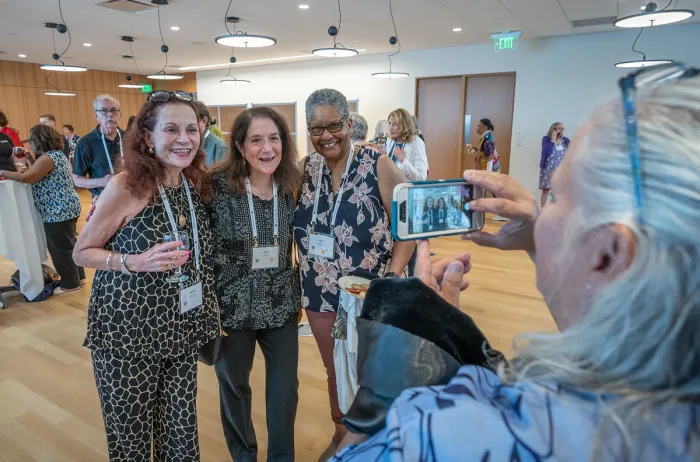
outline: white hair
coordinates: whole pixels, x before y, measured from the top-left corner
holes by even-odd
[[[120,109],[120,104],[118,100],[113,96],[109,94],[101,94],[95,98],[93,105],[94,110],[97,111],[99,102],[102,101],[106,101],[104,100],[110,101],[116,104],[119,109]]]
[[[377,122],[375,129],[375,137],[377,137],[385,134],[388,133],[388,120],[381,120]]]
[[[367,121],[364,117],[359,114],[355,112],[351,112],[349,117],[353,122],[352,126],[349,133],[350,138],[355,141],[362,141],[366,140],[368,131],[368,125]]]
[[[310,123],[313,111],[320,106],[334,106],[337,110],[340,117],[344,119],[349,117],[350,113],[346,97],[339,91],[332,89],[321,89],[313,92],[306,101],[305,109],[307,121],[307,123]]]
[[[578,153],[570,159],[571,176],[576,203],[567,227],[562,259],[568,258],[585,235],[602,226],[621,224],[629,228],[636,238],[635,256],[629,270],[592,296],[586,313],[580,321],[563,332],[555,334],[522,335],[516,342],[516,358],[509,369],[503,369],[504,378],[510,382],[551,380],[562,385],[590,391],[599,395],[614,394],[622,399],[606,409],[608,419],[627,442],[627,450],[635,450],[630,443],[631,431],[640,422],[635,413],[651,409],[654,403],[695,398],[700,395],[700,78],[640,91],[636,97],[644,197],[643,226],[637,222],[634,183],[621,103],[610,103],[597,110],[588,123],[583,137],[576,139]],[[597,437],[603,436],[602,423]]]

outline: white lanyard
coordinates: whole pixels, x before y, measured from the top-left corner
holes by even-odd
[[[345,171],[342,177],[341,183],[334,199],[334,208],[330,225],[330,235],[332,235],[336,218],[339,208],[348,174],[351,165],[354,158],[354,144],[351,144],[350,151],[346,165]],[[316,221],[321,188],[325,161],[322,160],[322,164],[319,170],[319,177],[316,186],[316,194],[313,211],[311,222],[311,232],[314,233]],[[332,189],[332,173],[331,175],[331,191]]]
[[[200,254],[199,239],[196,215],[188,183],[184,175],[181,172],[181,177],[184,184],[189,205],[193,231],[195,258],[197,272],[200,272]],[[158,186],[161,197],[174,233],[178,233],[178,230],[171,207],[163,186],[158,182]]]
[[[258,247],[258,235],[252,195],[250,182],[248,177],[246,177],[246,187],[253,237],[254,247]],[[277,185],[273,180],[273,205],[274,209],[273,213],[274,221],[274,229],[273,233],[274,241],[274,245],[278,247],[279,229],[278,202]]]
[[[101,133],[102,141],[105,152],[108,162],[110,169],[111,174],[114,175],[114,170],[110,154],[107,147],[104,135],[104,132],[100,129]],[[122,138],[118,128],[117,130],[117,134],[119,138],[120,150],[120,157],[123,157],[123,151]]]

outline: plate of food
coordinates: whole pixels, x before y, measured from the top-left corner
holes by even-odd
[[[364,278],[353,276],[344,276],[339,279],[338,283],[341,289],[352,296],[360,299],[364,299],[370,284],[370,280]]]

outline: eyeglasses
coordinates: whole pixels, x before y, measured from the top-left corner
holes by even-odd
[[[636,215],[637,221],[640,225],[644,225],[643,214],[644,199],[643,192],[643,180],[641,168],[641,157],[638,139],[638,127],[635,100],[636,90],[642,88],[660,84],[677,82],[684,79],[694,77],[699,74],[699,69],[690,68],[680,63],[671,63],[669,64],[645,68],[620,79],[619,84],[622,91],[622,98],[629,149],[630,153],[636,200]]]
[[[103,116],[107,116],[105,115],[109,114],[116,116],[120,113],[120,109],[114,108],[110,109],[100,109],[96,110],[96,114],[97,112]]]
[[[260,147],[264,145],[265,139],[261,137],[254,137],[244,142],[246,144],[252,145],[256,147]],[[270,144],[276,145],[281,143],[281,139],[278,135],[275,135],[268,137]]]
[[[147,98],[146,103],[154,102],[163,103],[170,101],[172,99],[176,99],[180,101],[187,102],[191,102],[194,98],[192,94],[188,92],[182,91],[168,92],[170,91],[156,91],[149,93]]]
[[[340,132],[343,128],[344,123],[347,118],[344,118],[337,122],[333,122],[326,126],[310,126],[307,131],[313,136],[321,136],[325,130],[332,134]]]

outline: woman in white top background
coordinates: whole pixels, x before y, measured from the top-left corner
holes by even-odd
[[[409,181],[425,181],[429,170],[425,143],[417,135],[417,131],[411,115],[404,109],[398,109],[389,114],[388,118],[390,139],[387,140],[384,149],[386,153],[399,167]]]

